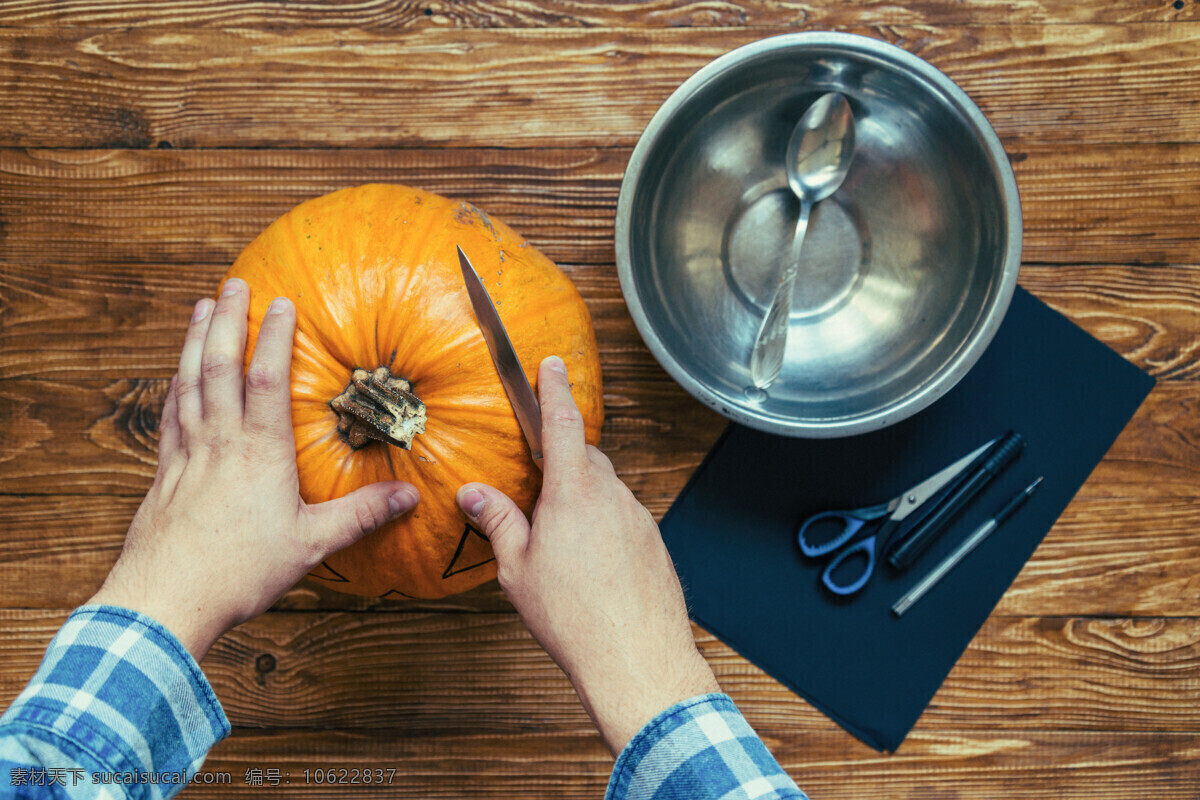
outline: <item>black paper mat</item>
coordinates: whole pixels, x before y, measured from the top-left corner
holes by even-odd
[[[896,750],[1011,582],[1154,385],[1154,380],[1019,287],[1001,328],[977,364],[952,391],[922,413],[879,432],[840,440],[791,440],[731,424],[689,482],[659,526],[684,586],[694,620],[871,746],[881,750]],[[885,501],[985,442],[1012,429],[1029,442],[1022,456],[986,488],[913,566],[898,575],[882,562],[864,590],[849,600],[832,596],[819,583],[825,561],[805,560],[795,542],[795,528],[807,515],[823,510],[856,508]],[[899,620],[890,613],[892,603],[1005,501],[1039,475],[1046,480],[1030,501]]]

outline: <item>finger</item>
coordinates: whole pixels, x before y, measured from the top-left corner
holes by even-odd
[[[291,420],[289,380],[295,322],[295,308],[287,298],[277,297],[269,305],[260,329],[249,369],[246,376],[244,428],[251,433],[282,440],[291,434]]]
[[[414,508],[420,500],[419,492],[412,484],[398,481],[388,481],[368,485],[342,497],[309,507],[310,519],[309,537],[319,552],[317,560],[346,547]]]
[[[158,470],[161,474],[163,466],[174,454],[178,448],[180,441],[180,434],[178,416],[178,405],[176,397],[176,390],[177,376],[173,376],[169,385],[158,426]]]
[[[199,423],[202,415],[201,404],[201,364],[204,345],[210,325],[214,303],[211,299],[205,298],[196,303],[182,350],[175,383],[178,418],[182,434],[193,428]]]
[[[246,283],[239,278],[230,278],[225,283],[212,315],[212,320],[204,346],[201,365],[202,383],[201,401],[204,418],[218,423],[233,418],[240,420],[243,412],[244,392],[243,367],[250,291]]]
[[[456,497],[458,505],[484,536],[490,541],[500,569],[504,570],[508,564],[515,565],[525,550],[529,540],[530,524],[523,513],[510,498],[495,488],[479,483],[469,483],[460,488]]]
[[[585,467],[588,463],[583,419],[571,393],[565,363],[557,356],[549,356],[541,362],[538,375],[538,386],[542,417],[543,450],[545,461],[546,474],[550,476]]]
[[[591,464],[607,472],[615,474],[615,470],[610,459],[600,450],[596,447],[590,444],[586,446],[587,456]]]

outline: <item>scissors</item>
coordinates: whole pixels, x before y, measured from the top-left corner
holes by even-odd
[[[904,520],[949,484],[962,476],[973,463],[993,446],[998,439],[993,439],[921,482],[882,504],[847,511],[826,511],[808,517],[800,527],[797,536],[799,546],[804,555],[810,558],[819,558],[842,548],[825,569],[821,581],[829,591],[842,596],[854,594],[864,586],[873,574],[878,552],[886,548]],[[838,582],[834,577],[848,560],[857,557],[865,557],[865,566],[851,582]]]
[[[509,399],[530,449],[532,459],[539,468],[543,468],[543,461],[540,406],[498,313],[471,262],[459,245],[457,250],[461,270],[471,303],[501,382]]]

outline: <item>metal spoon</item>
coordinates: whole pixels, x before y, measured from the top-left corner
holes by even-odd
[[[827,93],[805,111],[787,143],[785,164],[789,186],[801,201],[801,207],[788,258],[769,309],[760,327],[752,352],[750,365],[751,377],[755,388],[765,389],[777,378],[783,363],[793,291],[802,247],[812,206],[833,194],[845,179],[854,151],[855,136],[853,116],[847,99],[839,93]]]

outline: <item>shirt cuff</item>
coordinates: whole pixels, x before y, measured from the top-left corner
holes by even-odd
[[[784,771],[742,715],[728,695],[717,693],[698,696],[684,701],[660,713],[637,733],[617,758],[605,800],[686,800],[713,798],[756,800],[771,798],[808,799]]]
[[[104,605],[86,605],[74,610],[51,642],[36,675],[0,719],[0,726],[87,762],[88,771],[141,775],[140,784],[157,772],[168,783],[191,780],[211,747],[230,733],[230,725],[212,689],[195,660],[172,633],[154,619],[129,609]]]

